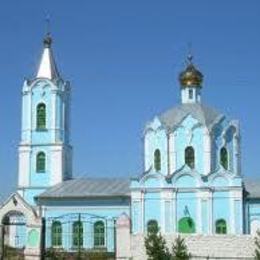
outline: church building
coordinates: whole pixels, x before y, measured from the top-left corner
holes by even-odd
[[[18,190],[8,198],[0,207],[0,225],[2,249],[7,245],[14,248],[20,248],[28,257],[39,255],[42,249],[59,248],[71,252],[78,250],[101,250],[112,253],[116,251],[116,222],[120,216],[127,216],[131,222],[130,234],[146,234],[148,230],[158,226],[162,234],[184,234],[223,235],[232,234],[236,235],[254,234],[260,226],[260,183],[255,180],[248,180],[241,171],[241,139],[239,121],[232,119],[203,103],[203,75],[194,64],[193,57],[188,55],[186,68],[179,74],[180,94],[180,103],[161,114],[157,115],[145,124],[143,134],[144,168],[130,178],[73,178],[72,146],[70,136],[70,120],[71,88],[70,83],[61,77],[52,50],[52,37],[48,33],[43,40],[43,50],[38,69],[34,78],[25,80],[22,89],[22,119],[21,140],[19,146]]]

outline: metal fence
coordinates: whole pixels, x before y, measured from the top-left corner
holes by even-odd
[[[46,255],[54,253],[56,254],[79,255],[96,254],[113,256],[115,252],[115,240],[116,242],[115,233],[115,219],[84,213],[74,213],[72,214],[67,214],[57,217],[48,217],[45,221],[45,239],[44,246]]]

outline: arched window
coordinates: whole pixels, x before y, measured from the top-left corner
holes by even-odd
[[[156,149],[154,153],[154,167],[156,171],[160,171],[161,169],[161,154],[159,149]]]
[[[222,147],[220,151],[220,162],[223,167],[223,168],[227,170],[228,168],[228,153],[226,148],[224,147]]]
[[[46,105],[42,103],[40,103],[37,107],[37,120],[36,125],[37,123],[37,128],[38,130],[42,130],[46,129]]]
[[[36,172],[45,172],[46,170],[46,156],[44,152],[40,152],[37,154],[36,163]]]
[[[195,166],[195,155],[194,148],[190,146],[188,146],[187,148],[186,146],[185,153],[185,164],[186,164],[191,168],[193,169]]]
[[[226,221],[224,219],[220,219],[216,221],[216,234],[226,234],[227,232],[227,228]]]
[[[77,221],[73,223],[73,246],[76,247],[83,246],[83,223],[81,221]]]
[[[51,232],[52,246],[56,247],[58,246],[62,246],[62,226],[60,221],[55,221],[52,223]]]
[[[183,217],[185,218],[181,218],[178,223],[178,231],[181,233],[196,233],[194,232],[196,231],[195,224],[192,218],[188,217]]]
[[[147,232],[150,233],[157,233],[159,231],[158,222],[155,220],[149,220],[147,224]]]
[[[105,227],[103,221],[98,221],[94,223],[94,246],[97,247],[104,246],[105,244]]]

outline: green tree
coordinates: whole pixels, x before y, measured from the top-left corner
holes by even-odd
[[[146,253],[148,257],[148,260],[170,260],[171,258],[168,248],[166,246],[166,242],[159,231],[159,228],[155,226],[154,227],[149,229],[148,232],[147,236],[145,238],[145,243]]]
[[[185,243],[185,240],[179,236],[178,236],[173,244],[172,249],[172,259],[175,260],[187,260],[191,257],[190,256],[188,252],[188,249]]]
[[[256,245],[255,254],[255,258],[256,260],[260,260],[260,232],[258,229],[257,232],[255,239],[255,247]]]

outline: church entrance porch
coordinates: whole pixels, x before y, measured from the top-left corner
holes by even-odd
[[[41,259],[41,250],[42,242],[41,244],[42,221],[33,207],[30,206],[19,194],[15,193],[9,197],[0,209],[0,259],[3,260],[8,259],[17,260],[15,259],[37,260]]]
[[[13,212],[11,211],[3,218],[2,223],[2,242],[3,258],[6,259],[24,259],[24,251],[26,243],[26,223],[24,215],[22,213],[14,211]]]

